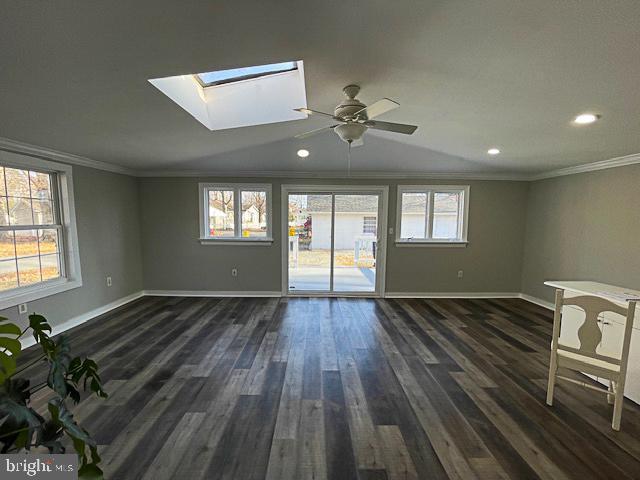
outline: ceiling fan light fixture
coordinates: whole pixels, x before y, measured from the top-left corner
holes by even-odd
[[[486,152],[490,155],[496,155],[500,154],[500,150],[499,149],[494,147],[495,148],[491,148]]]
[[[348,143],[359,140],[367,129],[366,126],[359,123],[346,123],[338,125],[333,129],[339,136],[342,140]]]
[[[310,152],[308,150],[304,149],[299,149],[297,152],[297,156],[301,158],[305,158],[309,156]]]

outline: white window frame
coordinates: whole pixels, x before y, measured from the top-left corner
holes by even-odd
[[[0,164],[6,167],[38,171],[45,173],[53,173],[56,184],[52,186],[57,193],[58,206],[56,206],[62,227],[62,233],[60,237],[61,271],[61,277],[56,279],[48,280],[27,286],[14,288],[0,293],[0,309],[5,309],[24,303],[33,301],[82,286],[82,281],[74,199],[72,166],[28,156],[0,150]]]
[[[400,246],[436,246],[465,247],[468,243],[468,222],[470,187],[469,185],[399,185],[397,189],[396,228],[396,234],[395,243]],[[432,238],[433,230],[434,200],[434,193],[460,193],[460,201],[458,207],[458,230],[460,233],[460,237],[455,239],[436,239]],[[426,210],[426,233],[425,238],[401,238],[402,204],[402,196],[406,193],[423,193],[427,195]]]
[[[253,245],[270,245],[273,241],[272,190],[272,184],[242,183],[199,183],[199,223],[200,233],[199,240],[201,244],[206,245],[210,244]],[[212,190],[230,190],[234,192],[234,237],[212,237],[209,233],[209,211],[208,192]],[[241,191],[266,191],[266,220],[267,226],[266,237],[242,237],[242,208]]]

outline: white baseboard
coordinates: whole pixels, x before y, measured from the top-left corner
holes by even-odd
[[[214,291],[192,290],[146,290],[142,293],[147,296],[168,296],[191,297],[282,297],[282,291]]]
[[[519,292],[386,292],[384,296],[386,298],[521,298]]]
[[[533,303],[550,310],[554,310],[555,308],[554,304],[553,303],[524,293],[520,293],[519,298],[523,299],[529,302]]]
[[[52,336],[57,335],[97,317],[139,298],[145,295],[143,291],[140,291],[118,299],[110,303],[94,309],[70,319],[58,325],[53,326],[51,334]],[[30,331],[28,336],[20,340],[23,349],[30,347],[36,343],[33,336]]]

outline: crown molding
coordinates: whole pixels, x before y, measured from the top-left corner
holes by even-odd
[[[4,151],[32,156],[74,165],[82,166],[115,173],[138,177],[226,177],[249,178],[279,178],[332,179],[339,178],[404,180],[411,179],[509,181],[534,181],[631,165],[640,163],[640,153],[633,154],[534,174],[519,173],[463,172],[352,172],[348,177],[344,171],[315,172],[295,171],[238,171],[234,172],[206,170],[137,170],[126,167],[92,159],[14,140],[8,138],[0,137],[0,151]]]
[[[530,178],[526,175],[514,173],[501,173],[437,172],[428,173],[416,172],[351,172],[350,176],[343,171],[313,172],[307,171],[236,171],[238,172],[204,170],[196,171],[184,170],[180,171],[162,170],[157,171],[149,170],[147,171],[138,171],[136,176],[145,177],[209,177],[264,178],[278,178],[333,179],[337,178],[366,179],[396,179],[400,180],[413,179],[471,180],[526,181]]]
[[[124,174],[132,176],[136,176],[136,171],[125,167],[91,159],[84,157],[30,144],[2,137],[0,137],[0,150],[37,157],[44,159],[75,165],[78,165],[114,173]]]
[[[631,165],[640,163],[640,153],[639,153],[588,163],[560,169],[553,170],[529,176],[529,180],[532,181],[542,180],[551,178],[589,172]]]

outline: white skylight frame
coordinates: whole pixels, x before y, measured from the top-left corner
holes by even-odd
[[[303,60],[293,62],[296,68],[275,73],[266,73],[250,78],[236,80],[204,87],[194,74],[152,79],[148,81],[157,88],[211,131],[296,120],[306,119],[307,115],[293,109],[307,107]]]

